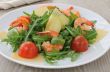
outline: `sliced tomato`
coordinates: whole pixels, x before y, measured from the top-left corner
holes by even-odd
[[[72,49],[77,52],[84,52],[88,50],[88,44],[89,46],[87,39],[84,38],[84,36],[77,36],[76,38],[72,40],[71,45],[71,49]]]
[[[30,59],[35,58],[38,54],[38,47],[32,42],[29,41],[27,42],[22,43],[18,52],[18,55],[24,58],[26,58]]]

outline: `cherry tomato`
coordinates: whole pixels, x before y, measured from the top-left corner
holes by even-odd
[[[76,38],[72,40],[71,45],[71,47],[74,51],[79,52],[84,52],[88,50],[88,41],[82,36],[77,36]]]
[[[38,54],[38,47],[32,42],[29,41],[27,42],[22,43],[18,52],[18,55],[24,58],[29,58],[27,59],[35,58]]]

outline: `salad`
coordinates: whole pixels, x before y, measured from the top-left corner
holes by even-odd
[[[7,35],[7,38],[3,39],[4,42],[6,42],[12,46],[13,50],[13,52],[16,52],[20,57],[28,59],[32,59],[38,56],[39,54],[43,56],[47,63],[52,64],[53,64],[60,60],[66,58],[70,58],[72,62],[73,61],[77,60],[77,59],[82,53],[87,51],[89,46],[94,43],[97,36],[97,31],[96,33],[95,25],[96,21],[94,20],[89,20],[81,16],[79,11],[75,10],[73,6],[70,6],[66,9],[61,9],[55,6],[42,6],[32,12],[31,14],[24,11],[24,15],[20,16],[11,23],[10,23]]]

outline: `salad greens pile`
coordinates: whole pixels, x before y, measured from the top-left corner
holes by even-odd
[[[30,41],[34,42],[39,49],[39,53],[44,56],[45,60],[49,63],[51,64],[55,63],[59,60],[66,58],[71,58],[71,61],[75,61],[80,55],[82,53],[78,52],[77,52],[71,49],[71,43],[72,39],[76,37],[77,36],[82,35],[88,40],[89,44],[95,43],[94,42],[97,35],[97,33],[94,27],[91,28],[93,29],[87,30],[89,31],[83,30],[81,29],[80,26],[76,28],[74,28],[74,24],[75,20],[79,17],[72,12],[70,12],[70,16],[66,16],[67,15],[63,14],[59,8],[56,7],[54,8],[49,9],[51,10],[45,11],[45,13],[41,16],[36,15],[36,13],[34,10],[32,14],[30,14],[26,12],[24,12],[25,15],[30,17],[30,21],[29,28],[28,30],[23,30],[22,28],[21,32],[18,31],[16,27],[10,28],[9,28],[7,36],[7,38],[2,41],[9,43],[12,46],[13,50],[13,52],[17,52],[15,51],[19,50],[20,45],[24,42],[29,41]],[[62,17],[60,17],[60,15],[58,15],[58,18],[62,18],[65,16],[68,20],[66,21],[69,21],[67,25],[66,23],[63,28],[61,26],[61,29],[59,33],[59,36],[55,37],[48,36],[48,35],[41,36],[36,32],[41,32],[45,31],[46,25],[48,22],[50,18],[50,15],[52,20],[52,18],[51,14],[52,16],[52,14],[55,9],[58,9],[61,14]],[[48,41],[52,44],[54,45],[57,44],[61,44],[63,45],[63,49],[62,50],[58,50],[54,49],[50,52],[44,50],[42,46],[42,43]],[[56,20],[55,20],[53,21],[58,23],[60,22]],[[93,21],[95,25],[96,22],[97,21]],[[49,29],[52,26],[48,26]],[[53,15],[57,17],[56,15]],[[53,19],[55,19],[54,17]],[[53,29],[55,29],[54,27]]]

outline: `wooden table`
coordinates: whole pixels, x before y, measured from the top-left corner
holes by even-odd
[[[110,49],[106,54],[97,60],[91,63],[78,67],[66,69],[51,70],[47,69],[40,69],[28,67],[21,65],[17,64],[6,59],[0,55],[0,72],[110,72]],[[92,10],[98,13],[102,16],[107,20],[110,22],[110,0],[48,0],[50,1],[39,2],[42,3],[54,2],[67,3],[72,4],[87,8]],[[0,16],[1,16],[6,13],[12,10],[17,9],[15,8],[10,8],[12,9],[4,10],[0,10]],[[33,4],[37,4],[39,3],[35,3]]]

